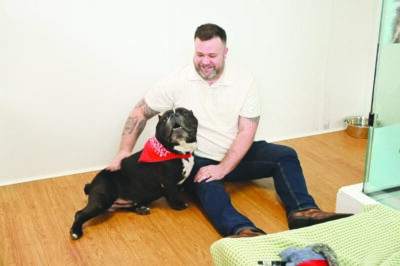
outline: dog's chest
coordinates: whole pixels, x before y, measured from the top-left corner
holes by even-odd
[[[190,158],[186,159],[182,159],[183,169],[182,173],[183,177],[183,179],[177,184],[181,185],[186,179],[189,175],[193,167],[194,163],[194,158],[192,155]]]

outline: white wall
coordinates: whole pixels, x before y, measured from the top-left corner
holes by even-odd
[[[263,114],[257,138],[270,141],[342,129],[342,119],[348,115],[367,114],[369,110],[379,21],[380,0],[338,0],[308,0],[288,1],[263,0],[223,1],[205,0],[201,2],[178,0],[169,1],[95,0],[66,1],[60,0],[0,0],[0,185],[97,169],[106,166],[117,152],[123,126],[128,113],[154,82],[192,59],[194,29],[201,24],[212,21],[225,28],[228,35],[229,56],[249,69],[257,78],[262,88]],[[146,129],[135,150],[141,148],[145,139],[153,133],[154,120]]]

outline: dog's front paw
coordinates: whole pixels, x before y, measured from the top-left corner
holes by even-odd
[[[183,201],[176,201],[178,202],[174,202],[172,205],[170,202],[170,205],[172,209],[180,211],[185,209],[189,206]]]

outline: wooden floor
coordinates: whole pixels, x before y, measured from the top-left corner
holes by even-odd
[[[93,178],[96,172],[92,172],[32,182],[0,187],[0,265],[209,265],[213,264],[209,249],[210,245],[221,237],[214,229],[195,200],[183,193],[182,197],[188,202],[189,208],[180,212],[171,210],[163,198],[151,204],[152,210],[150,215],[144,216],[126,212],[107,213],[86,223],[84,227],[84,236],[76,241],[70,239],[69,232],[76,211],[84,206],[87,200],[82,187]],[[342,186],[362,182],[367,141],[350,137],[343,131],[279,142],[297,149],[310,191],[323,211],[334,211],[337,190]],[[227,184],[226,188],[232,197],[233,204],[258,226],[270,234],[288,229],[284,211],[275,193],[272,180],[268,178],[254,182]]]

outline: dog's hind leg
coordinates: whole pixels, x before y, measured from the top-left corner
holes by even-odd
[[[75,213],[75,220],[70,230],[70,234],[73,239],[78,239],[83,236],[83,232],[82,227],[84,223],[97,216],[109,209],[113,204],[117,198],[116,194],[96,193],[92,191],[89,195],[89,200],[87,206],[83,209]]]

